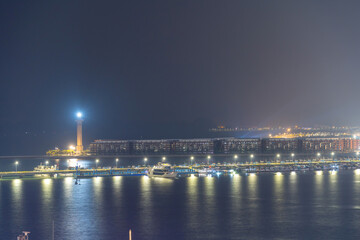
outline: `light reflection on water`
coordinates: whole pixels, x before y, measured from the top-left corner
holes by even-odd
[[[360,234],[358,226],[359,218],[357,211],[360,207],[357,201],[360,195],[360,176],[350,171],[346,172],[315,174],[281,175],[269,174],[250,176],[191,177],[174,180],[143,177],[104,177],[81,179],[80,185],[75,185],[73,178],[56,179],[0,181],[0,219],[8,219],[0,222],[0,236],[11,239],[23,230],[31,230],[34,239],[51,239],[52,218],[55,220],[55,231],[56,239],[98,239],[111,240],[116,234],[121,239],[126,239],[129,228],[133,229],[133,239],[192,239],[197,236],[202,239],[238,239],[241,235],[249,239],[280,238],[291,239],[301,235],[303,239],[352,238]],[[325,231],[331,227],[331,232]]]

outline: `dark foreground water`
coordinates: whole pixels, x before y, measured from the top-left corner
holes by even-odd
[[[250,176],[191,177],[174,180],[160,179],[151,179],[147,177],[106,177],[81,180],[81,185],[74,185],[73,178],[56,179],[0,180],[0,239],[12,240],[23,230],[31,231],[31,239],[45,240],[52,239],[52,221],[55,221],[55,239],[102,239],[106,240],[127,239],[128,230],[132,228],[134,240],[143,239],[328,239],[354,239],[360,237],[360,176],[351,170],[339,172],[335,175],[328,174],[318,175],[314,173],[280,176],[269,174]]]

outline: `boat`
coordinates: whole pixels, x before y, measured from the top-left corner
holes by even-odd
[[[17,238],[17,240],[29,240],[29,236],[27,236],[31,233],[27,231],[23,231],[22,235],[19,235]]]
[[[57,170],[57,166],[56,165],[50,166],[45,165],[41,164],[36,167],[34,169],[35,172],[49,172]]]
[[[170,164],[159,163],[159,164],[149,169],[146,176],[153,177],[170,178],[175,178],[177,177],[177,173],[172,169]]]

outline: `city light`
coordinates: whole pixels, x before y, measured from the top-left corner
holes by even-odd
[[[280,158],[280,154],[277,154],[276,157],[279,158]]]
[[[277,176],[281,176],[283,174],[281,172],[277,172],[276,175]]]
[[[316,175],[323,175],[323,171],[316,171]]]
[[[292,175],[296,175],[296,173],[297,172],[293,171],[289,174]]]
[[[166,159],[166,157],[162,157],[162,160],[165,161]]]
[[[70,145],[69,148],[69,150],[75,150],[76,149],[74,145]]]
[[[294,157],[296,155],[293,153],[291,153],[291,157]]]
[[[251,153],[250,158],[254,158],[254,154],[252,154]]]
[[[208,154],[207,159],[210,159],[212,157],[209,155]]]
[[[18,161],[15,162],[16,171],[17,173],[17,167],[19,163]]]
[[[360,169],[356,169],[355,172],[356,175],[360,175]]]
[[[81,112],[77,112],[76,114],[77,118],[82,118],[83,114]]]
[[[234,159],[237,159],[238,157],[238,155],[234,155]]]
[[[321,153],[317,153],[317,156],[320,157],[321,155]]]
[[[334,156],[336,154],[333,152],[331,152],[331,156]]]
[[[49,161],[48,161],[45,162],[47,166],[49,163]]]
[[[193,160],[194,160],[194,157],[192,155],[190,159]]]
[[[144,159],[145,163],[148,159],[146,156]]]

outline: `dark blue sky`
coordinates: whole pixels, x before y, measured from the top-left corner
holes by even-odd
[[[360,125],[359,100],[360,46],[360,1],[130,1],[0,1],[0,123],[1,143],[0,154],[19,152],[40,152],[55,145],[68,145],[75,137],[74,111],[83,110],[86,117],[85,126],[85,139],[87,143],[96,138],[130,138],[191,137],[204,135],[209,127],[223,124],[231,126],[302,125],[328,124],[333,125]]]

